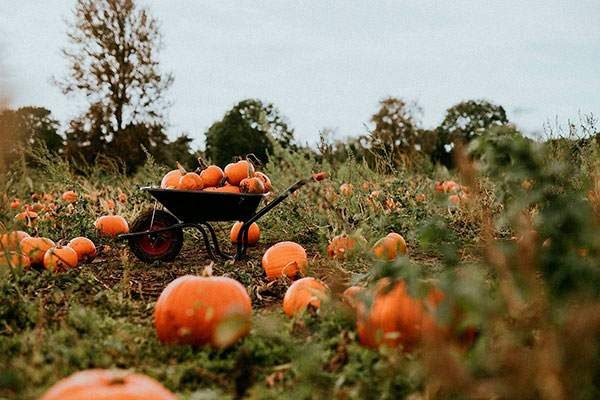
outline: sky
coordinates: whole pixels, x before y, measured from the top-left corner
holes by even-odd
[[[600,0],[506,0],[502,1],[466,0],[441,1],[437,0],[294,0],[217,0],[139,0],[160,22],[165,44],[161,54],[161,69],[174,73],[175,81],[167,96],[174,103],[169,114],[169,136],[173,138],[184,132],[195,138],[194,147],[203,148],[205,131],[241,100],[251,97],[274,103],[289,121],[299,142],[313,144],[318,142],[320,130],[335,129],[337,137],[358,136],[367,132],[370,117],[378,110],[378,101],[387,96],[401,97],[408,101],[416,101],[423,108],[422,125],[431,129],[443,121],[445,110],[463,100],[484,99],[504,106],[510,120],[530,135],[541,132],[545,123],[566,125],[568,120],[578,121],[580,115],[600,112]],[[83,111],[86,103],[65,97],[51,82],[51,77],[65,75],[67,66],[59,51],[67,44],[65,18],[70,18],[76,0],[0,0],[0,104],[9,92],[11,107],[34,105],[48,108],[63,125]]]

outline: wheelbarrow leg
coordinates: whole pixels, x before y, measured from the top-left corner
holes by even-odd
[[[194,225],[201,233],[203,237],[205,244],[206,249],[209,256],[213,261],[217,262],[219,261],[215,256],[212,250],[210,240],[208,235],[205,229],[199,224],[194,224]],[[214,236],[214,229],[212,232]]]
[[[215,230],[214,229],[210,223],[206,222],[201,222],[201,224],[205,225],[208,230],[209,231],[212,238],[212,242],[214,246],[214,248],[216,252],[222,259],[226,260],[237,259],[236,256],[238,255],[232,255],[225,252],[221,250],[219,244],[218,246],[218,241]]]

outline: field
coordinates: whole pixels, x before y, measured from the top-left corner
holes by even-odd
[[[182,253],[172,262],[142,263],[131,254],[126,243],[98,235],[93,223],[100,215],[119,214],[129,222],[154,204],[149,195],[138,190],[139,186],[156,185],[172,166],[157,165],[151,157],[135,176],[125,175],[122,165],[104,158],[89,166],[74,166],[40,148],[34,152],[32,165],[19,164],[1,181],[0,220],[7,230],[19,229],[58,241],[85,235],[99,248],[95,261],[61,273],[7,266],[0,271],[0,399],[35,399],[57,381],[88,368],[120,368],[149,375],[182,399],[401,399],[467,398],[546,399],[598,399],[600,317],[600,235],[598,215],[600,208],[600,161],[595,140],[580,142],[567,140],[539,144],[526,139],[498,138],[481,139],[477,148],[457,151],[457,170],[388,168],[383,160],[376,169],[351,160],[340,163],[302,153],[279,150],[269,163],[259,168],[271,178],[274,196],[296,181],[320,171],[331,172],[328,180],[310,183],[258,221],[261,239],[241,261],[211,263],[197,232],[187,230]],[[228,348],[164,344],[158,339],[153,322],[155,304],[164,287],[179,276],[209,274],[232,277],[246,287],[252,301],[252,328],[248,335]],[[390,282],[403,280],[414,303],[423,308],[435,327],[424,333],[415,346],[368,348],[362,345],[356,328],[357,314],[342,293],[351,285],[365,286],[367,294],[360,299],[367,309],[373,304],[376,283],[385,277]],[[286,277],[269,282],[260,261],[267,248],[281,241],[293,241],[305,247],[309,261],[306,273],[327,283],[331,294],[317,307],[310,307],[292,319],[284,314],[281,300],[292,281]],[[375,256],[370,248],[390,231],[402,234],[408,245],[407,253],[388,261]],[[332,237],[346,233],[358,243],[343,261],[326,255]],[[43,216],[34,227],[14,219],[22,205],[40,202]],[[229,233],[232,223],[217,223],[219,239],[230,248]],[[73,204],[60,198],[67,189],[78,193]],[[19,208],[10,208],[15,198],[21,199]],[[53,200],[41,201],[42,194],[52,194]],[[340,189],[341,184],[351,184],[351,190]]]

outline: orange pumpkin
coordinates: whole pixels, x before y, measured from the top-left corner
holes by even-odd
[[[50,248],[45,254],[43,259],[44,267],[48,270],[52,272],[59,272],[67,270],[65,269],[76,268],[78,261],[78,256],[76,251],[70,247],[66,246],[59,246],[54,247]]]
[[[56,245],[51,239],[40,237],[26,237],[20,242],[22,252],[29,257],[31,261],[31,265],[43,265],[45,255],[47,251]]]
[[[266,193],[265,187],[263,182],[260,178],[256,177],[250,177],[244,179],[240,182],[239,187],[241,193],[253,194]]]
[[[224,174],[223,170],[219,167],[215,165],[211,165],[206,168],[200,173],[200,177],[201,177],[204,183],[205,187],[216,187],[223,178]]]
[[[159,187],[164,189],[167,188],[177,188],[182,175],[180,170],[176,169],[169,172],[164,176]]]
[[[329,288],[322,282],[311,277],[306,277],[296,281],[289,287],[284,296],[283,303],[284,312],[290,317],[291,317],[298,313],[309,305],[319,308],[321,300],[325,295]]]
[[[399,246],[398,242],[392,238],[388,236],[382,238],[376,242],[372,249],[377,258],[389,260],[393,260],[398,256],[399,250],[398,248]]]
[[[65,201],[70,202],[74,202],[77,200],[78,196],[76,192],[72,191],[67,191],[63,193],[62,198]]]
[[[399,234],[394,232],[391,232],[386,236],[393,239],[396,243],[396,247],[399,254],[406,254],[407,250],[407,246],[406,242],[403,237]]]
[[[20,204],[20,199],[16,198],[11,202],[10,206],[12,209],[16,209],[19,208]]]
[[[395,348],[401,345],[405,351],[409,352],[420,342],[423,322],[426,317],[422,303],[412,298],[407,292],[405,281],[398,281],[390,288],[391,282],[387,279],[381,279],[376,287],[374,300],[370,309],[365,303],[359,303],[357,309],[357,332],[361,344],[370,348],[377,348],[384,344],[390,348]]]
[[[458,195],[451,195],[450,197],[449,195],[449,199],[453,204],[457,204],[459,200],[459,199]]]
[[[118,197],[118,201],[121,203],[126,203],[127,199],[127,195],[124,193],[120,193]]]
[[[260,229],[256,223],[252,223],[248,230],[248,245],[254,245],[259,241],[260,237]],[[236,222],[233,226],[230,233],[230,238],[233,244],[237,244],[237,239],[241,228],[244,222]]]
[[[343,293],[342,301],[346,302],[349,305],[353,308],[357,307],[359,302],[359,298],[358,300],[359,295],[365,291],[365,288],[360,286],[349,286]]]
[[[24,268],[29,268],[31,264],[29,257],[24,254],[17,252],[12,251],[7,253],[0,251],[0,268],[8,268],[9,266],[16,267],[21,266]]]
[[[25,225],[30,227],[36,224],[39,218],[39,216],[36,212],[32,211],[25,211],[20,213],[15,216],[15,220],[23,222],[25,222]]]
[[[198,346],[209,343],[214,347],[228,347],[247,334],[250,330],[252,311],[251,301],[245,288],[238,282],[228,277],[202,277],[186,275],[171,282],[162,292],[156,304],[154,318],[154,323],[158,337],[162,341],[166,343],[177,343],[190,344]]]
[[[42,200],[45,202],[48,202],[53,200],[53,196],[50,194],[45,194],[42,196]]]
[[[222,192],[235,193],[240,193],[240,188],[237,186],[230,185],[226,185],[226,186],[216,188],[215,189],[210,191]],[[209,188],[207,189],[211,189],[213,188]]]
[[[30,235],[25,232],[21,231],[12,231],[14,232],[5,233],[0,236],[0,250],[8,251],[12,251],[20,249],[20,242],[25,238],[30,237]]]
[[[356,243],[354,239],[342,234],[337,236],[332,239],[328,247],[327,252],[329,258],[332,259],[336,258],[343,261],[348,257],[347,255],[349,251],[355,247]],[[360,240],[364,245],[365,240],[361,236]]]
[[[69,242],[67,246],[73,249],[77,254],[79,262],[88,263],[95,259],[97,252],[96,248],[93,242],[89,239],[85,237],[76,237]]]
[[[179,181],[178,186],[178,190],[201,190],[204,188],[204,184],[200,176],[193,172],[189,172],[182,176]]]
[[[253,176],[262,180],[264,187],[264,193],[265,193],[269,192],[272,188],[272,186],[270,178],[265,174],[257,171],[258,172],[254,172]]]
[[[262,260],[262,265],[269,281],[284,275],[292,278],[297,274],[298,270],[303,274],[308,264],[306,252],[303,247],[296,243],[288,241],[284,241],[276,244],[269,248],[264,254]]]
[[[226,177],[228,182],[232,185],[239,185],[241,181],[249,175],[248,171],[250,170],[250,177],[255,172],[254,167],[251,163],[245,160],[242,160],[235,163],[231,163],[226,166],[224,170],[225,177]]]
[[[45,392],[39,400],[89,400],[93,399],[110,400],[178,400],[175,396],[158,382],[147,376],[122,370],[91,369],[78,372],[56,383]]]
[[[117,215],[115,216],[103,216],[99,218],[95,221],[94,225],[98,230],[100,235],[108,237],[114,237],[119,234],[129,232],[129,227],[127,221],[122,217]]]
[[[346,183],[345,183],[340,186],[340,191],[343,195],[348,196],[350,196],[353,192],[353,188],[352,184]]]

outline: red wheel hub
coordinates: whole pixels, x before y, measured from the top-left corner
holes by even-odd
[[[170,246],[173,240],[172,233],[169,231],[164,231],[153,235],[147,235],[139,237],[139,247],[144,251],[149,254],[157,255],[162,253],[167,250]],[[159,229],[165,227],[163,223],[159,221],[154,221],[154,223],[150,230],[154,230]]]

